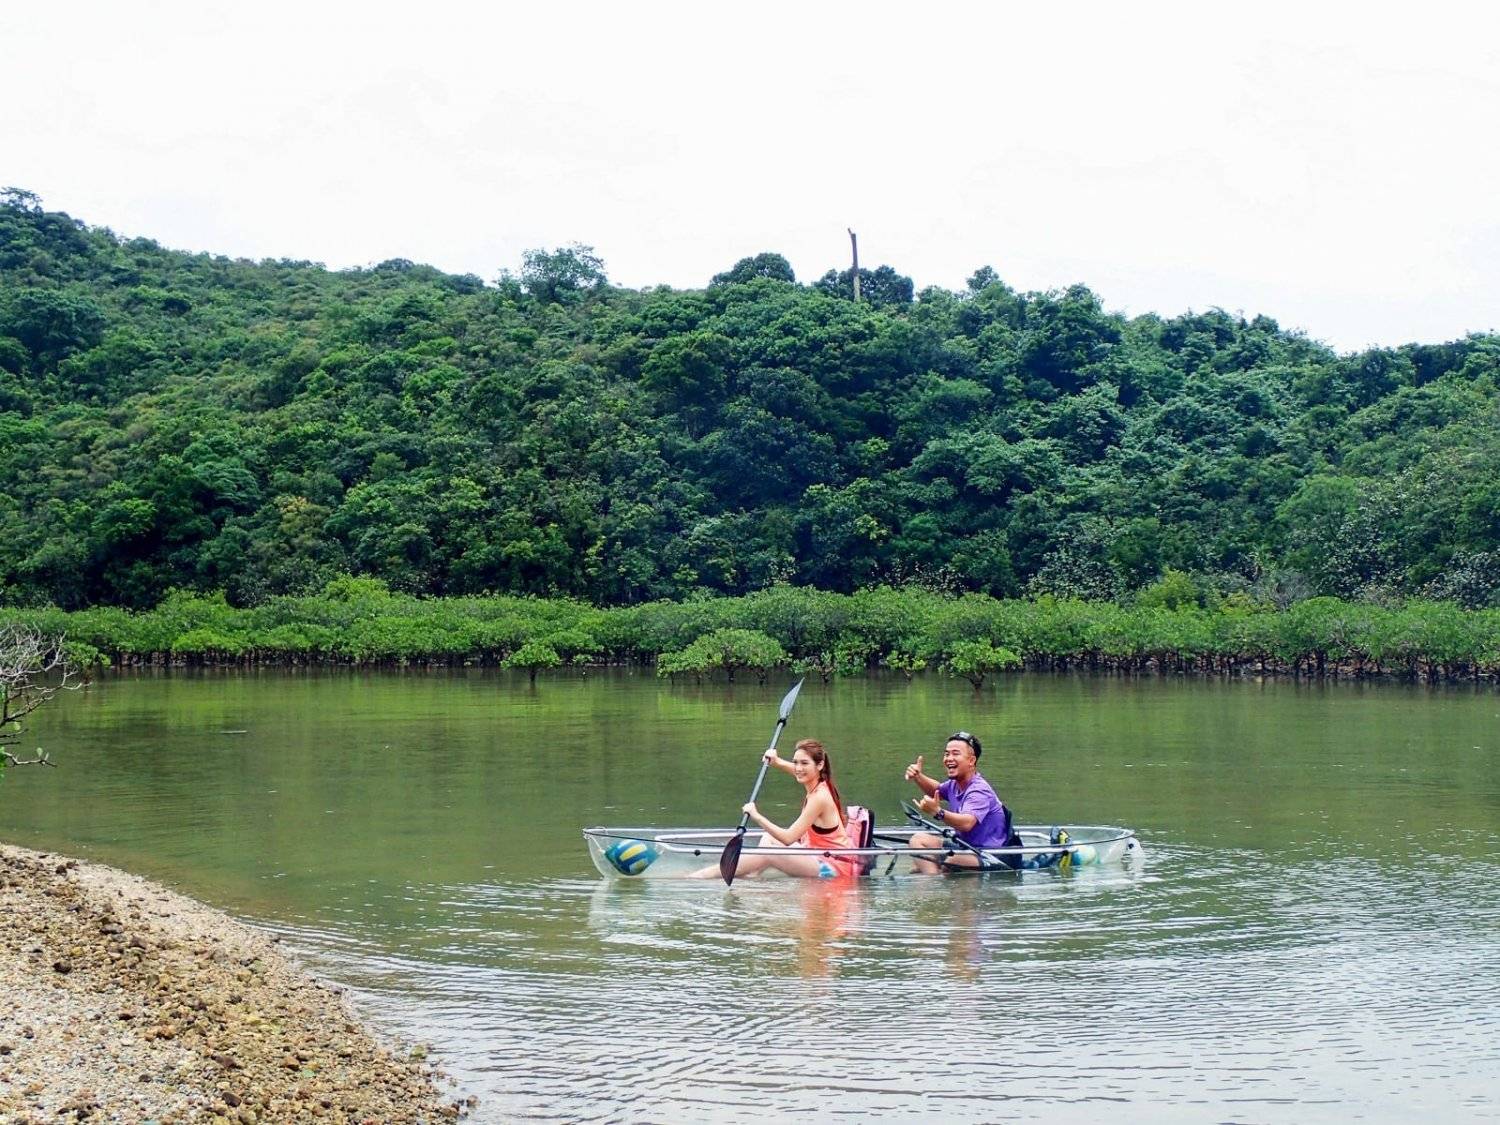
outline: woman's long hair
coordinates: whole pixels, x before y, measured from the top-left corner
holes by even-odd
[[[841,824],[847,824],[847,815],[839,792],[833,780],[831,761],[822,743],[815,739],[803,739],[796,743],[794,749],[808,754],[818,768],[820,780],[826,783],[835,804],[837,813]]]

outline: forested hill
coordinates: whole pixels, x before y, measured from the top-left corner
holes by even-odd
[[[0,603],[154,605],[169,588],[223,589],[236,604],[316,589],[338,574],[374,575],[409,593],[559,593],[610,605],[714,590],[738,594],[784,580],[838,591],[912,579],[1003,596],[1038,592],[1121,598],[1172,568],[1193,575],[1200,590],[1284,601],[1319,593],[1376,598],[1413,594],[1500,605],[1500,336],[1340,355],[1259,315],[1112,315],[1088,289],[1018,294],[985,267],[962,292],[920,291],[889,267],[863,274],[865,300],[854,302],[847,273],[800,285],[779,254],[743,260],[696,291],[616,289],[586,247],[530,254],[520,274],[489,283],[398,260],[360,271],[189,254],[89,227],[11,190],[0,216]]]

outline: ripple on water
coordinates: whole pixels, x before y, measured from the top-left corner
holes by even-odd
[[[1279,1119],[1385,1117],[1415,1096],[1471,1114],[1491,1110],[1500,1004],[1500,958],[1494,941],[1496,865],[1472,862],[1459,873],[1436,863],[1415,906],[1402,881],[1357,855],[1312,850],[1291,866],[1270,867],[1260,853],[1154,846],[1145,872],[1103,869],[1011,879],[895,879],[848,886],[817,882],[623,884],[571,879],[403,888],[409,931],[391,935],[388,918],[362,928],[357,911],[335,911],[332,924],[288,930],[294,945],[353,984],[380,1018],[434,1041],[464,1087],[482,1095],[482,1120],[750,1120],[809,1114],[913,1120],[939,1113],[963,1119],[1055,1117],[1065,1110],[1126,1120],[1189,1120],[1238,1114]]]

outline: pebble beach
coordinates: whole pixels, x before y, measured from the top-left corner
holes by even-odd
[[[136,1122],[214,1121],[440,1122],[462,1117],[474,1103],[458,1097],[422,1047],[384,1042],[361,1024],[340,988],[301,970],[272,937],[181,894],[107,866],[0,844],[0,1125],[81,1120]]]

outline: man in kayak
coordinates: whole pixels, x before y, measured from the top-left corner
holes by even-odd
[[[1001,848],[1010,844],[1012,834],[1011,815],[991,786],[976,769],[982,750],[979,738],[966,731],[959,731],[949,737],[942,754],[947,780],[940,782],[924,774],[922,755],[905,770],[905,777],[916,785],[923,794],[916,804],[922,812],[955,831],[959,840],[976,848]],[[932,833],[916,833],[909,843],[913,849],[956,848],[943,862],[923,856],[914,857],[914,869],[920,873],[939,873],[944,866],[979,866],[980,856]]]

